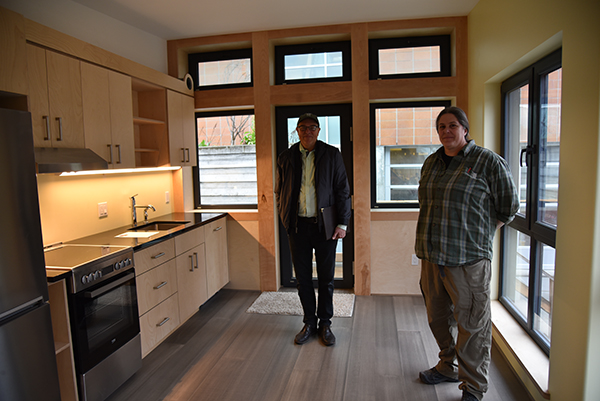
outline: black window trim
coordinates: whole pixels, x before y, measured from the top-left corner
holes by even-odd
[[[246,49],[242,49],[190,54],[188,56],[188,71],[194,82],[194,90],[198,91],[219,89],[238,88],[253,87],[253,69],[252,48],[248,48]],[[250,82],[226,84],[208,85],[199,86],[198,82],[198,63],[203,62],[220,61],[241,59],[245,59],[250,58]]]
[[[198,162],[197,165],[192,167],[194,202],[194,208],[198,210],[209,209],[258,209],[258,200],[256,204],[217,204],[215,205],[211,204],[207,205],[201,204],[200,189],[200,167]],[[241,109],[237,110],[225,110],[205,112],[195,112],[195,121],[200,117],[211,117],[235,115],[249,115],[247,114],[255,115],[255,109]],[[196,142],[198,147],[198,124],[195,122],[196,130]]]
[[[419,208],[418,201],[402,203],[385,203],[377,201],[377,179],[376,174],[377,170],[376,161],[376,126],[375,111],[378,109],[426,107],[447,107],[451,106],[451,100],[425,100],[421,101],[404,101],[380,103],[370,103],[370,161],[371,183],[371,209],[410,209]],[[414,145],[404,145],[407,146],[416,146]]]
[[[351,81],[351,41],[336,41],[334,42],[327,42],[292,45],[283,45],[275,47],[275,84],[279,85],[330,82]],[[285,56],[293,55],[331,52],[342,51],[342,77],[329,77],[305,79],[295,79],[285,80]]]
[[[425,78],[428,77],[446,77],[451,76],[451,35],[437,35],[433,36],[403,37],[395,38],[369,39],[369,80],[396,79]],[[415,73],[397,74],[379,74],[379,60],[378,51],[382,49],[407,48],[426,47],[429,46],[440,46],[440,72]]]
[[[513,229],[526,235],[530,238],[530,251],[529,274],[530,280],[527,306],[529,319],[525,316],[515,307],[510,299],[504,295],[505,267],[505,243],[508,229],[502,228],[502,236],[500,260],[499,301],[548,356],[552,345],[538,332],[534,328],[534,314],[539,305],[538,298],[541,282],[539,261],[544,244],[556,249],[556,228],[538,219],[538,211],[537,196],[531,199],[530,194],[538,194],[538,184],[539,154],[535,152],[527,157],[528,172],[527,181],[527,205],[525,217],[519,213],[509,225]],[[505,134],[507,123],[507,94],[529,83],[529,108],[531,112],[528,121],[528,127],[530,142],[527,146],[538,147],[540,138],[539,127],[539,113],[541,102],[541,77],[562,67],[562,49],[558,49],[508,78],[501,84],[502,108],[501,130],[503,151],[504,155],[508,154],[508,139]]]

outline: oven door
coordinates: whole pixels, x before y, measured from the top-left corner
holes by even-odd
[[[87,372],[100,362],[136,336],[140,332],[134,270],[129,271],[114,277],[84,291],[71,295],[71,320],[76,364],[78,372],[82,374]]]

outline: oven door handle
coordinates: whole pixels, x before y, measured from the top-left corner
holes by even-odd
[[[113,282],[107,285],[97,289],[93,291],[87,291],[82,294],[86,298],[92,299],[104,294],[119,286],[135,277],[135,273],[132,272]]]

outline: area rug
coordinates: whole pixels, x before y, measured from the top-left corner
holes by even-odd
[[[247,313],[262,314],[291,315],[303,316],[303,312],[297,292],[280,291],[282,292],[263,292],[246,311]],[[354,294],[348,293],[334,292],[333,302],[334,306],[334,317],[351,317],[353,313],[354,303],[355,298]]]

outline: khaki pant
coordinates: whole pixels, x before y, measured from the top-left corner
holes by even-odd
[[[420,285],[426,303],[429,325],[440,349],[439,356],[440,360],[436,366],[437,371],[448,377],[458,378],[462,382],[459,387],[470,392],[481,400],[488,387],[488,371],[491,354],[492,332],[490,297],[491,262],[485,258],[473,264],[454,267],[439,266],[422,259]]]

